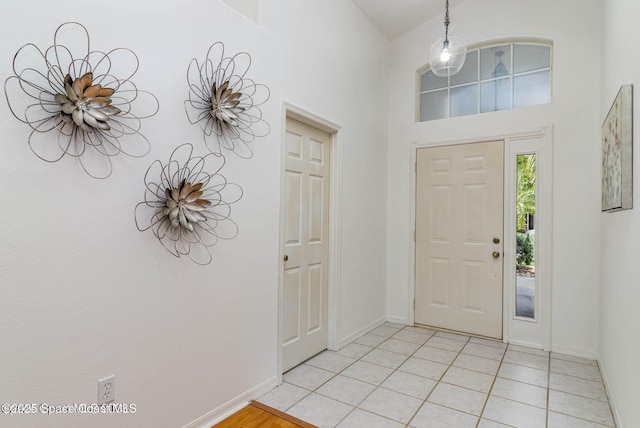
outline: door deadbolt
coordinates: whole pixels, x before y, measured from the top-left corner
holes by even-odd
[[[493,237],[493,242],[494,244],[498,244],[500,243],[500,239],[496,237],[494,239]]]
[[[289,258],[288,255],[284,255],[283,261],[284,260],[286,262],[287,262]]]

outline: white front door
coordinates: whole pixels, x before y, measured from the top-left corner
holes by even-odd
[[[327,348],[328,308],[328,268],[329,206],[330,148],[331,136],[327,133],[287,117],[286,124],[285,157],[284,224],[283,320],[283,371],[286,371]]]
[[[418,149],[416,172],[416,224],[415,323],[502,339],[502,325],[503,267],[502,263],[503,229],[503,141],[488,142]]]

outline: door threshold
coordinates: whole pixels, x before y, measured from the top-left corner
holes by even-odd
[[[493,341],[500,343],[505,343],[503,339],[499,339],[492,337],[480,335],[472,333],[454,330],[433,326],[413,323],[413,327],[420,328],[428,329],[448,333],[462,335],[477,338]]]

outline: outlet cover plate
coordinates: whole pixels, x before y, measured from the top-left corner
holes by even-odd
[[[98,406],[115,400],[115,375],[111,375],[111,376],[98,380]]]

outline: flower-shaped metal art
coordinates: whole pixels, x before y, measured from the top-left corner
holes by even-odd
[[[152,163],[145,176],[146,191],[144,201],[136,205],[135,212],[135,219],[138,230],[143,231],[151,229],[158,240],[170,253],[177,257],[185,255],[197,264],[206,265],[213,260],[209,249],[220,239],[231,239],[238,235],[237,224],[230,219],[230,204],[237,202],[242,196],[241,186],[227,182],[220,172],[225,162],[225,158],[209,153],[202,157],[194,156],[192,144],[183,144],[175,149],[165,165],[159,159]]]
[[[27,140],[31,149],[39,158],[49,162],[55,162],[67,155],[78,158],[83,169],[93,178],[107,178],[112,172],[111,157],[120,153],[138,157],[146,155],[150,149],[149,141],[140,133],[141,120],[157,113],[159,105],[158,100],[150,93],[138,89],[131,79],[138,70],[139,62],[137,56],[129,49],[117,48],[105,53],[91,49],[88,30],[79,23],[70,22],[60,25],[55,33],[53,45],[43,51],[31,42],[20,48],[13,58],[13,75],[5,80],[4,90],[11,111],[16,118],[33,128]]]
[[[212,153],[222,155],[223,149],[233,152],[243,158],[250,158],[254,154],[248,145],[257,137],[264,137],[269,133],[270,127],[262,117],[262,112],[258,106],[266,102],[270,95],[269,88],[246,77],[252,59],[248,53],[242,52],[230,57],[225,57],[223,42],[217,42],[209,48],[206,58],[201,65],[195,57],[190,63],[187,74],[187,78],[190,90],[189,97],[185,102],[185,107],[189,121],[193,124],[199,124],[203,130],[205,144]]]

